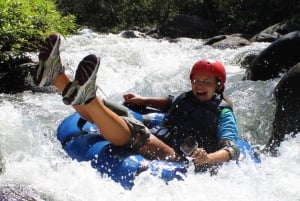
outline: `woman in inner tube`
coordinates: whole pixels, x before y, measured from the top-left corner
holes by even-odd
[[[100,98],[96,96],[96,77],[100,62],[100,57],[92,54],[85,57],[79,64],[73,82],[64,72],[65,70],[61,63],[59,50],[60,40],[60,35],[56,34],[52,34],[45,40],[40,49],[39,58],[39,63],[34,80],[37,85],[42,86],[55,85],[58,90],[62,93],[64,103],[68,105],[72,105],[77,112],[85,119],[97,125],[105,139],[117,146],[123,146],[133,150],[148,159],[156,159],[172,161],[185,161],[188,154],[193,160],[196,171],[210,170],[229,160],[236,160],[239,155],[239,150],[236,144],[238,137],[237,123],[232,110],[231,104],[223,95],[225,87],[226,75],[225,68],[220,62],[212,60],[201,60],[196,62],[193,66],[190,75],[192,90],[183,93],[175,98],[170,96],[166,97],[144,97],[130,93],[124,95],[124,99],[125,103],[130,105],[151,106],[167,113],[157,133],[152,132],[143,124],[137,120],[129,116],[122,116],[118,115],[106,105]],[[162,129],[165,133],[160,137],[157,135]]]

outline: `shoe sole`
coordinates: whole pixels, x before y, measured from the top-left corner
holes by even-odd
[[[76,103],[82,96],[82,94],[86,94],[90,91],[94,89],[90,87],[88,88],[85,87],[91,83],[91,81],[89,78],[84,84],[83,86],[79,88],[78,95],[77,95],[72,103]],[[97,61],[95,65],[95,69],[94,69],[92,74],[88,77],[90,78],[93,78],[97,74],[100,64],[100,57],[98,57],[94,55],[93,56],[95,57]],[[94,82],[94,85],[89,85],[95,87],[95,84]],[[87,57],[92,56],[92,55],[90,55],[85,58],[88,59]],[[88,60],[86,61],[84,62],[91,62]],[[96,82],[96,80],[94,80],[92,81]],[[94,61],[92,61],[93,63],[94,66]]]
[[[45,86],[48,80],[48,75],[53,71],[53,67],[55,67],[58,62],[60,62],[59,50],[60,40],[61,42],[60,35],[54,34],[56,35],[49,36],[46,40],[48,39],[52,44],[53,40],[51,37],[56,36],[56,40],[49,55],[46,59],[41,57],[43,56],[41,54],[40,52],[39,58],[40,60],[36,78],[39,88]],[[56,59],[54,55],[58,55]],[[47,69],[46,66],[49,66]],[[52,39],[49,39],[50,37]],[[46,69],[47,71],[44,70]]]
[[[83,94],[87,94],[91,91],[94,90],[96,80],[91,80],[91,78],[95,77],[98,71],[100,64],[101,59],[95,55],[89,55],[86,57],[80,62],[79,66],[82,65],[81,63],[93,63],[91,64],[95,66],[95,68],[87,81],[83,83],[84,82],[80,79],[76,79],[76,75],[74,81],[77,82],[77,83],[79,87],[73,91],[71,93],[68,97],[73,96],[74,93],[76,93],[76,95],[73,101],[72,102],[68,100],[68,98],[63,97],[63,102],[67,105],[75,105],[82,104],[81,100],[79,100],[86,96]],[[92,57],[91,56],[95,58],[92,60],[88,57]],[[83,69],[83,73],[88,72]],[[84,100],[85,103],[88,100]],[[93,62],[96,60],[96,63]]]

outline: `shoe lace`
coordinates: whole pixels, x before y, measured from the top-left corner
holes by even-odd
[[[66,66],[64,66],[65,69],[71,71],[72,76],[76,75],[75,74],[75,71],[71,68],[69,63],[67,63]]]
[[[98,85],[96,83],[96,94],[98,89],[99,89],[103,95],[104,96],[106,97],[104,98],[108,98],[107,94],[106,94],[102,88]],[[75,74],[75,71],[71,68],[70,64],[67,63],[65,67],[64,65],[65,69],[69,69],[67,70],[71,71],[72,76],[76,75]]]
[[[98,85],[96,83],[96,91],[97,93],[98,88],[105,97],[106,98],[108,98],[107,94],[106,94],[102,88]]]

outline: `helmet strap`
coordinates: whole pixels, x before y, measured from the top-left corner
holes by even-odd
[[[217,77],[217,82],[216,93],[221,94],[222,94],[221,88],[222,88],[221,80],[218,78]]]

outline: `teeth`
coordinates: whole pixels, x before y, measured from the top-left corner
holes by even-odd
[[[203,91],[197,91],[197,94],[199,95],[203,95],[207,92]]]

